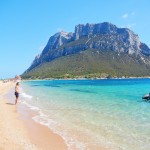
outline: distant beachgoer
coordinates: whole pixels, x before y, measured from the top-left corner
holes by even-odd
[[[17,82],[15,88],[15,97],[16,95],[15,106],[17,104],[19,96],[20,89],[19,88],[19,82]]]
[[[21,81],[21,77],[17,75],[16,75],[14,79],[15,82],[20,82]]]

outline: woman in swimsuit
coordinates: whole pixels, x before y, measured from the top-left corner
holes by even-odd
[[[15,88],[15,94],[16,98],[15,105],[17,104],[19,96],[19,82],[17,82]]]

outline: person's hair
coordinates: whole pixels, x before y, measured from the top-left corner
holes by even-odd
[[[19,85],[19,82],[17,82],[16,85]]]

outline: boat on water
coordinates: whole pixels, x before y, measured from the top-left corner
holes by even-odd
[[[145,95],[141,98],[147,101],[150,101],[150,93]]]

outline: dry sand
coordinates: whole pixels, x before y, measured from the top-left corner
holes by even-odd
[[[28,112],[28,117],[24,118],[23,114],[25,111],[22,111],[22,114],[19,113],[18,112],[18,108],[17,110],[19,103],[15,106],[14,104],[9,102],[8,99],[4,98],[4,96],[9,90],[15,86],[14,82],[2,83],[0,81],[0,150],[66,150],[67,148],[62,138],[56,134],[55,134],[46,127],[34,122],[31,118],[32,114],[30,116],[30,112]],[[13,94],[12,95],[12,99],[14,99],[15,98]]]

